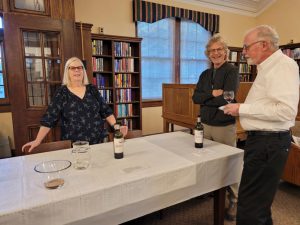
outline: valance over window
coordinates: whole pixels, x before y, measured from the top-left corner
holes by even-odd
[[[199,24],[207,30],[213,33],[219,32],[219,15],[201,12],[185,9],[170,6],[139,0],[133,0],[133,15],[134,21],[139,21],[143,22],[152,23],[165,18],[175,17],[187,19],[191,20]]]

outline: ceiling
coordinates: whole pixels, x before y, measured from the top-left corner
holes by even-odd
[[[257,16],[265,10],[277,0],[176,0],[178,1],[188,3],[205,7],[219,10],[231,12],[244,15],[253,16]]]

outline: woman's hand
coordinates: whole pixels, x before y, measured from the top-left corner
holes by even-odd
[[[128,127],[126,126],[120,126],[120,130],[124,137],[127,135],[128,131]]]
[[[31,152],[35,147],[39,146],[41,142],[37,140],[36,140],[29,142],[23,145],[22,148],[22,152]]]

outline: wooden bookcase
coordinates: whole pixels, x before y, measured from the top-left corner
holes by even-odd
[[[240,76],[240,82],[252,82],[255,80],[256,76],[256,66],[250,65],[248,65],[242,54],[242,48],[236,47],[229,47],[230,52],[228,58],[228,62],[233,64],[238,67]]]
[[[300,68],[300,43],[290,43],[292,44],[282,45],[279,47],[282,49],[283,53],[294,59],[297,63]]]
[[[118,121],[125,125],[127,125],[129,129],[128,137],[132,137],[141,136],[142,125],[141,102],[141,38],[136,38],[126,37],[95,34],[91,34],[92,58],[92,82],[98,89],[105,100],[111,107]]]

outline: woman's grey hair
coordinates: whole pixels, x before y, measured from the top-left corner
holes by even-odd
[[[279,48],[279,36],[276,30],[270,26],[268,25],[260,25],[252,29],[247,32],[246,31],[246,35],[253,32],[257,32],[257,40],[265,40],[269,41],[273,50],[278,50]]]
[[[63,79],[62,81],[62,85],[69,85],[70,81],[69,76],[69,68],[70,64],[74,62],[75,61],[79,61],[83,68],[83,84],[85,85],[89,84],[88,78],[87,75],[86,70],[83,63],[80,59],[76,57],[71,57],[73,58],[68,59],[66,63],[65,64]]]
[[[229,51],[228,46],[227,44],[221,36],[220,34],[214,34],[210,39],[207,44],[206,47],[205,54],[209,59],[209,53],[211,45],[213,45],[215,43],[219,43],[223,46],[224,50],[226,53],[226,60],[228,55],[229,55]]]

